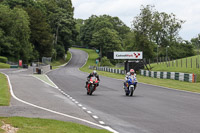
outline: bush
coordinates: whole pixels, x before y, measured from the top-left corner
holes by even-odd
[[[8,60],[7,57],[0,56],[0,62],[5,63],[7,63]]]
[[[104,56],[101,60],[101,66],[113,66],[109,59],[106,59],[108,58]]]

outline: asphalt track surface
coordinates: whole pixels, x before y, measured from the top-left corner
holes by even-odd
[[[44,83],[32,76],[30,71],[25,70],[7,69],[1,69],[0,71],[8,75],[11,82],[13,92],[16,97],[11,97],[11,105],[8,107],[0,107],[0,116],[21,116],[38,118],[44,118],[75,122],[97,128],[100,127],[66,116],[67,115],[74,116],[94,123],[101,124],[104,126],[108,126],[120,133],[200,133],[200,94],[185,92],[139,83],[133,97],[129,97],[125,96],[122,86],[123,81],[101,76],[100,77],[101,81],[99,86],[92,96],[86,95],[85,83],[88,73],[80,72],[79,68],[84,65],[88,55],[84,52],[79,50],[70,49],[72,56],[71,61],[65,66],[59,69],[49,72],[48,75],[50,78],[63,92]],[[33,104],[46,109],[43,109],[30,105]],[[22,100],[27,102],[32,104],[23,103]]]
[[[48,73],[48,75],[53,82],[63,91],[71,96],[94,114],[100,118],[94,119],[98,123],[99,119],[112,128],[117,131],[121,133],[200,133],[200,94],[184,92],[171,89],[139,83],[133,97],[126,97],[122,88],[123,81],[106,77],[100,76],[100,85],[94,93],[90,96],[86,94],[85,83],[88,73],[81,72],[79,68],[84,65],[87,58],[87,54],[81,50],[70,49],[72,54],[72,58],[70,62],[64,67]]]

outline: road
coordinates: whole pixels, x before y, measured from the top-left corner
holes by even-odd
[[[82,72],[78,69],[83,66],[87,58],[87,54],[81,50],[70,49],[72,55],[72,59],[66,66],[48,73],[48,75],[53,82],[62,90],[84,106],[86,108],[92,112],[90,116],[92,118],[93,114],[98,115],[98,119],[93,118],[96,122],[103,121],[104,123],[120,133],[200,133],[200,94],[191,93],[149,85],[139,83],[133,97],[126,97],[122,88],[123,81],[106,77],[100,76],[101,81],[99,86],[92,96],[88,96],[86,93],[86,89],[84,88],[86,79],[89,73]]]

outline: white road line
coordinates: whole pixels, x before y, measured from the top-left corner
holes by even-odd
[[[87,111],[87,113],[91,114],[92,112],[91,111]]]
[[[50,84],[39,78],[33,75],[32,76],[46,84],[47,84],[52,87],[58,89],[57,86],[54,86]]]
[[[104,125],[105,123],[103,121],[99,121],[100,124]]]
[[[4,73],[3,74],[7,77],[10,88],[10,92],[13,98],[25,104],[32,106],[36,108],[38,108],[42,110],[43,110],[56,114],[67,117],[81,121],[95,126],[108,130],[114,133],[120,133],[107,126],[103,126],[89,121],[87,120],[76,117],[62,113],[52,110],[36,105],[25,101],[20,99],[14,95],[13,89],[8,75]]]
[[[81,103],[80,105],[79,103],[78,106],[82,107]]]
[[[82,107],[83,110],[86,110],[88,108]]]
[[[85,64],[84,64],[79,68],[81,68],[86,64],[89,56],[87,52],[83,51],[86,53],[87,53],[87,57],[85,63]],[[79,69],[79,70],[80,70],[81,69]]]
[[[100,117],[93,115],[92,117],[96,119],[98,119]]]
[[[56,88],[58,89],[58,87],[49,77],[45,74],[46,77],[55,87]]]

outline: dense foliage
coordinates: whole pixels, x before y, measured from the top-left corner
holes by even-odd
[[[0,62],[3,63],[7,63],[8,59],[6,57],[0,56]]]
[[[85,20],[77,20],[77,29],[80,29],[78,37],[78,43],[86,47],[93,47],[99,50],[100,50],[100,57],[102,57],[107,56],[108,52],[119,51],[123,51],[124,49],[122,48],[126,45],[123,43],[128,33],[131,32],[129,27],[128,27],[117,17],[112,17],[108,15],[104,15],[98,16],[92,15],[89,19]]]
[[[79,34],[77,40],[77,44],[87,47],[93,47],[100,50],[100,56],[102,57],[108,55],[109,52],[118,51],[143,51],[144,58],[150,58],[161,57],[166,57],[166,48],[168,51],[168,57],[175,59],[176,58],[180,58],[194,55],[193,45],[190,42],[182,40],[179,35],[179,32],[184,21],[177,19],[174,14],[168,14],[164,12],[159,12],[154,9],[154,6],[148,5],[146,6],[141,6],[141,10],[140,14],[133,19],[132,24],[132,30],[128,27],[117,17],[113,17],[106,15],[97,16],[93,15],[89,18],[85,20],[80,19],[76,20],[77,23],[76,28]]]
[[[0,3],[0,49],[0,55],[8,57],[9,60],[15,61],[21,59],[25,62],[28,62],[32,60],[41,59],[42,57],[46,57],[63,58],[68,49],[71,45],[75,43],[77,33],[75,27],[75,22],[73,16],[74,10],[72,6],[71,0],[58,0],[60,1],[54,0],[2,0]]]
[[[159,12],[155,10],[153,6],[147,5],[146,7],[142,6],[141,11],[139,15],[135,17],[132,23],[133,27],[133,30],[135,34],[135,46],[137,50],[139,50],[143,51],[145,59],[146,58],[155,57],[157,53],[159,57],[160,56],[166,56],[167,53],[165,52],[168,47],[169,54],[168,54],[170,58],[179,58],[194,55],[193,48],[190,43],[184,43],[184,42],[179,36],[179,32],[184,21],[182,20],[177,19],[175,15],[171,13],[172,14],[168,14],[164,12]]]
[[[118,17],[114,17],[107,15],[102,15],[98,16],[94,15],[85,20],[81,19],[74,19],[74,9],[71,0],[0,0],[0,56],[4,56],[8,58],[8,60],[15,61],[21,59],[25,62],[29,62],[35,60],[41,60],[42,57],[51,57],[54,59],[63,58],[69,48],[73,45],[79,45],[85,47],[92,47],[98,49],[100,57],[107,56],[110,52],[117,51],[143,51],[144,58],[152,58],[166,56],[167,52],[170,58],[180,58],[194,55],[194,48],[198,49],[200,46],[200,37],[191,39],[191,42],[182,40],[179,35],[179,32],[184,21],[177,19],[174,14],[168,14],[164,12],[159,12],[155,10],[154,6],[146,5],[148,6],[141,6],[141,13],[135,17],[132,22],[132,28],[130,28],[123,23]],[[112,64],[115,61],[111,60]]]

